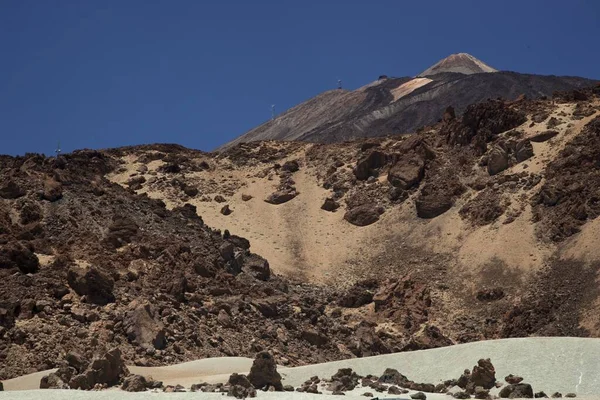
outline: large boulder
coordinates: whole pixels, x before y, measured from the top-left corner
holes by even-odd
[[[453,200],[452,196],[444,192],[435,192],[429,193],[423,190],[415,200],[415,204],[418,217],[428,219],[434,218],[448,211],[453,206]]]
[[[533,398],[534,396],[533,391],[531,385],[524,383],[517,384],[511,384],[504,387],[500,390],[499,395],[502,398],[511,398],[509,399],[518,398]]]
[[[130,375],[125,378],[122,384],[121,389],[128,392],[139,392],[146,391],[150,385],[147,380],[144,376],[138,375]]]
[[[394,186],[403,189],[409,189],[415,186],[423,179],[425,167],[425,163],[422,158],[415,154],[410,154],[404,156],[397,161],[388,173],[388,181]]]
[[[328,338],[317,331],[312,329],[306,329],[301,332],[301,337],[306,341],[311,344],[316,346],[319,347],[323,346],[328,343]]]
[[[43,376],[40,381],[39,388],[42,389],[69,389],[69,385],[56,373],[51,373],[51,374]]]
[[[80,354],[72,351],[72,352],[67,353],[66,357],[65,355],[65,360],[69,366],[73,368],[78,371],[85,371],[89,365],[89,361]]]
[[[255,388],[260,389],[272,387],[277,391],[283,391],[283,386],[281,382],[281,376],[277,371],[277,365],[272,355],[267,352],[260,352],[254,361],[249,374],[247,378]]]
[[[490,359],[481,359],[478,361],[478,365],[474,366],[471,375],[471,380],[475,387],[479,386],[485,389],[490,389],[494,387],[496,382],[495,373],[495,369],[492,364]]]
[[[336,374],[332,375],[330,380],[331,382],[328,389],[333,392],[338,394],[341,392],[353,390],[359,383],[359,381],[362,377],[357,374],[350,368],[340,368]]]
[[[125,216],[115,215],[112,223],[109,227],[108,232],[105,238],[106,243],[116,248],[118,248],[132,241],[133,237],[139,232],[139,227],[133,219]]]
[[[365,157],[358,161],[353,173],[358,180],[365,180],[369,178],[374,172],[376,170],[386,165],[389,159],[388,155],[378,150],[373,150]]]
[[[344,219],[350,223],[357,226],[366,226],[374,223],[378,221],[380,214],[379,209],[375,205],[369,204],[365,204],[360,206],[352,208],[345,213]]]
[[[517,162],[521,162],[526,160],[534,156],[533,146],[529,140],[522,140],[516,144],[515,151],[515,157]]]
[[[42,199],[52,202],[54,202],[61,199],[63,195],[62,184],[53,179],[50,178],[45,180],[44,184],[44,188],[42,194]]]
[[[488,156],[488,160],[487,167],[489,175],[495,175],[507,169],[509,165],[509,159],[507,151],[503,147],[499,146],[494,146],[490,152]]]
[[[347,347],[352,353],[358,357],[366,357],[381,354],[385,354],[390,353],[390,350],[376,333],[374,327],[363,321],[357,328],[351,340]]]
[[[326,198],[322,206],[321,205],[321,209],[327,211],[332,212],[336,210],[340,207],[339,203],[338,203],[332,198]]]
[[[67,277],[69,285],[79,296],[86,296],[86,301],[94,304],[103,305],[114,302],[115,298],[113,293],[114,285],[114,280],[109,274],[102,270],[93,266],[91,267],[72,267],[68,270]]]
[[[10,180],[0,187],[0,198],[7,199],[14,199],[19,198],[25,195],[26,191],[20,187],[17,183],[12,180]]]
[[[388,384],[392,384],[404,387],[411,381],[407,377],[400,373],[398,370],[390,368],[386,368],[383,374],[379,377],[378,381],[382,383]]]
[[[91,389],[97,384],[109,386],[113,386],[119,384],[121,380],[130,374],[121,357],[121,353],[118,348],[114,348],[103,355],[102,357],[94,359],[84,373],[73,377],[68,385],[73,389]]]
[[[40,389],[77,389],[88,390],[93,389],[95,385],[110,386],[116,385],[126,376],[130,374],[121,357],[121,353],[118,348],[114,348],[103,355],[102,357],[96,358],[90,362],[84,359],[76,353],[69,353],[64,363],[54,372],[43,377],[40,381]]]
[[[269,195],[265,201],[266,203],[277,205],[285,203],[291,200],[296,197],[298,193],[294,190],[279,190]]]
[[[156,319],[156,313],[153,306],[149,303],[145,302],[144,303],[134,300],[128,306],[129,310],[124,319],[124,327],[128,338],[131,342],[140,346],[151,346],[157,349],[163,349],[166,345],[166,335],[163,323]]]
[[[243,265],[243,271],[253,276],[257,279],[264,281],[268,281],[271,275],[270,272],[270,268],[269,264],[267,260],[255,254],[251,254],[244,256]]]
[[[548,130],[539,133],[529,138],[530,141],[538,143],[547,141],[558,135],[558,131],[552,130]]]
[[[241,399],[252,397],[250,398],[256,397],[256,390],[252,384],[246,376],[242,374],[233,373],[229,378],[228,383],[230,386],[228,392],[228,396],[229,396]]]
[[[28,247],[18,242],[11,242],[0,247],[0,269],[18,268],[23,273],[34,273],[38,271],[39,267],[39,259]]]
[[[299,170],[299,164],[297,160],[293,160],[285,162],[281,168],[282,171],[291,172],[291,173],[296,172]]]

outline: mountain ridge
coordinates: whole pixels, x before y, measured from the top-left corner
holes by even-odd
[[[358,89],[349,91],[330,90],[303,102],[227,143],[216,149],[220,151],[240,143],[262,140],[296,140],[323,143],[337,142],[362,137],[371,137],[410,133],[423,126],[432,124],[438,121],[446,107],[451,106],[460,114],[469,104],[483,101],[489,98],[502,98],[511,100],[523,95],[532,98],[551,96],[554,91],[565,91],[589,86],[598,81],[579,77],[528,74],[506,71],[497,71],[471,56],[465,54],[457,61],[448,57],[423,72],[431,70],[445,60],[451,64],[448,71],[441,68],[434,75],[396,78],[383,77]],[[480,73],[461,73],[450,71],[465,58],[479,69],[489,71]]]

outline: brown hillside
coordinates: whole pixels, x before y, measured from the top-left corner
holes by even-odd
[[[290,142],[258,142],[236,146],[221,154],[198,152],[174,145],[149,145],[101,151],[82,151],[54,158],[32,155],[0,158],[0,379],[54,367],[70,349],[88,355],[116,345],[130,364],[159,365],[217,355],[252,355],[268,348],[280,364],[292,365],[436,346],[492,338],[534,335],[600,336],[600,301],[597,282],[600,257],[597,247],[599,200],[600,108],[599,89],[562,93],[548,100],[491,101],[469,106],[461,119],[449,108],[440,123],[413,134],[333,144]]]

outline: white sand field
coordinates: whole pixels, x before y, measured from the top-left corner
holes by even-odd
[[[580,338],[520,338],[477,342],[442,348],[347,360],[300,367],[279,369],[285,384],[297,386],[312,376],[327,378],[343,367],[350,367],[360,374],[381,374],[385,368],[396,368],[410,379],[419,382],[437,383],[450,378],[458,378],[465,368],[472,368],[479,358],[490,358],[496,369],[496,376],[499,381],[510,373],[523,376],[533,387],[534,391],[542,390],[549,394],[558,391],[564,393],[573,392],[586,399],[600,399],[600,339]],[[151,376],[167,385],[180,384],[188,388],[192,383],[208,382],[225,382],[232,372],[248,372],[252,359],[232,357],[206,359],[165,367],[129,367],[133,373]],[[61,391],[51,390],[23,390],[36,388],[44,372],[9,380],[4,382],[6,392],[0,392],[0,399],[99,399],[178,398],[216,398],[222,394],[198,393],[152,393],[130,394],[115,390],[100,392]],[[300,393],[259,393],[259,397],[279,399],[311,399],[320,396]],[[361,388],[347,394],[347,398],[366,398],[360,394],[372,389]],[[409,399],[408,395],[396,396],[373,393],[381,398],[400,398]],[[448,395],[428,394],[428,399],[448,399]]]

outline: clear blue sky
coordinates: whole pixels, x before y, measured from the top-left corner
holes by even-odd
[[[321,92],[335,87],[338,77],[348,89],[361,86],[384,74],[395,76],[415,75],[450,53],[468,52],[498,69],[541,74],[574,75],[600,79],[600,0],[438,1],[376,1],[330,0],[306,1],[101,0],[46,1],[42,0],[0,0],[0,154],[21,154],[28,152],[51,153],[59,139],[65,152],[80,148],[101,148],[168,141],[203,150],[212,149],[270,118],[270,104],[280,112]]]

